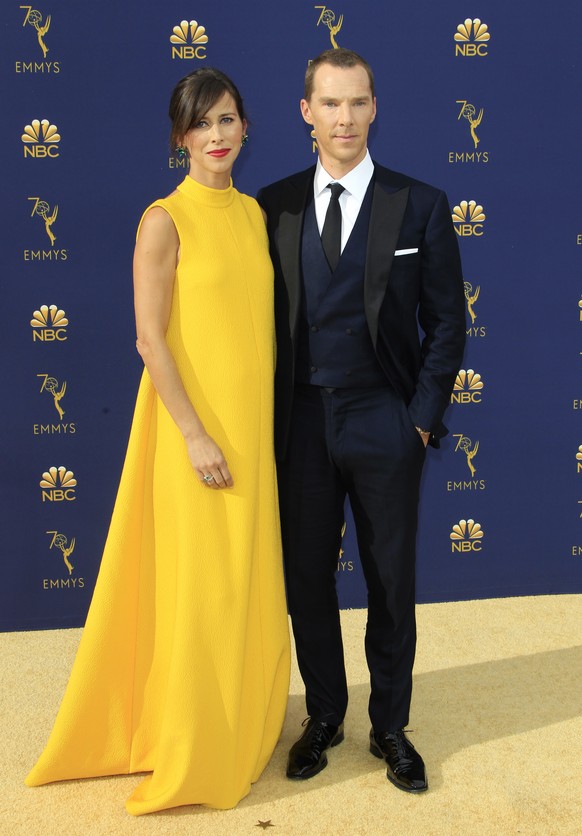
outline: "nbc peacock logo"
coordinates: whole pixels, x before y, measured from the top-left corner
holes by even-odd
[[[72,471],[61,465],[57,467],[53,466],[43,473],[39,483],[41,490],[41,494],[42,502],[52,502],[75,501],[76,497],[75,492],[77,481]]]
[[[468,237],[472,236],[479,237],[484,234],[483,223],[486,218],[482,205],[478,204],[475,200],[462,200],[459,204],[454,206],[452,214],[452,219],[456,233],[462,237]]]
[[[482,549],[482,542],[484,537],[484,533],[480,524],[472,519],[461,519],[459,522],[453,525],[450,535],[451,547],[452,553],[461,553],[480,552]]]
[[[491,36],[488,30],[488,26],[478,18],[473,19],[467,18],[464,22],[458,25],[454,35],[455,47],[455,56],[468,57],[484,57],[488,55],[488,46]]]
[[[33,317],[30,322],[32,329],[33,342],[51,342],[55,341],[62,342],[67,340],[67,333],[66,329],[69,324],[69,321],[64,311],[60,309],[52,303],[50,306],[42,305],[39,310],[33,311]]]
[[[50,123],[48,119],[44,118],[40,120],[34,118],[30,124],[24,126],[22,137],[24,157],[41,158],[55,158],[59,156],[59,144],[61,138],[56,125]]]
[[[471,369],[467,370],[460,370],[456,377],[451,398],[451,403],[463,404],[478,403],[482,402],[482,395],[484,384],[480,374]]]
[[[183,59],[190,60],[195,59],[202,60],[206,58],[206,46],[209,40],[205,27],[201,25],[195,20],[182,20],[179,25],[174,26],[170,41],[172,45],[171,55],[172,59]]]

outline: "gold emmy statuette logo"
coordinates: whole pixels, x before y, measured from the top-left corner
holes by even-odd
[[[44,226],[52,247],[56,239],[56,235],[52,232],[52,227],[58,215],[58,205],[55,205],[52,211],[48,203],[45,201],[37,197],[29,197],[28,200],[33,201],[34,205],[32,210],[31,217],[38,216],[44,220]]]
[[[578,303],[579,311],[579,319],[582,323],[582,298],[581,298]]]
[[[477,315],[474,307],[480,295],[480,285],[477,285],[475,290],[470,282],[464,281],[464,293],[467,306],[467,311],[469,315],[471,322],[470,326],[466,330],[467,337],[486,337],[488,328],[484,325],[474,325],[477,319]]]
[[[462,105],[461,109],[459,113],[458,120],[465,118],[469,123],[471,136],[473,140],[475,149],[477,149],[480,139],[477,137],[476,130],[481,123],[484,112],[482,107],[477,115],[476,108],[470,103],[465,100],[456,100],[456,103]]]
[[[197,59],[202,60],[206,58],[206,45],[209,40],[204,27],[200,25],[194,20],[188,21],[182,20],[179,25],[173,27],[173,33],[170,37],[170,41],[172,45],[172,59]]]
[[[342,547],[343,543],[343,539],[347,528],[347,524],[344,520],[341,530],[342,545],[340,545],[337,570],[338,572],[343,571],[353,571],[354,566],[352,561],[347,561],[342,560],[344,554],[344,550]]]
[[[76,498],[74,489],[77,484],[74,473],[63,466],[53,467],[43,473],[39,484],[42,489],[41,495],[43,502],[48,501],[52,502],[71,501],[75,501]]]
[[[467,464],[472,477],[476,475],[476,468],[473,461],[477,454],[479,447],[479,441],[476,441],[471,449],[472,442],[470,438],[462,434],[456,434],[453,436],[459,439],[454,451],[456,452],[460,450],[465,453]]]
[[[40,341],[44,342],[61,341],[65,341],[67,338],[66,328],[69,323],[63,310],[58,309],[56,305],[53,304],[49,306],[43,304],[39,310],[34,311],[32,320],[29,322],[33,329],[33,342]]]
[[[339,47],[335,37],[341,29],[343,24],[343,14],[340,15],[336,24],[336,17],[335,12],[323,5],[317,5],[313,7],[321,12],[316,25],[324,24],[329,29],[331,45],[334,49],[338,49]]]
[[[21,137],[23,144],[24,157],[44,158],[49,157],[55,158],[59,156],[59,148],[58,144],[61,138],[55,125],[49,123],[49,120],[45,119],[40,120],[34,119],[31,124],[25,126],[24,131]]]
[[[482,392],[484,385],[480,375],[471,369],[467,370],[460,370],[455,381],[451,398],[451,403],[465,404],[472,403],[480,403],[482,399]]]
[[[72,574],[74,567],[69,560],[69,558],[74,550],[75,546],[75,539],[74,537],[68,545],[68,540],[65,535],[56,531],[47,531],[46,534],[53,535],[49,549],[56,548],[61,551],[64,563],[70,576]]]
[[[457,234],[462,237],[467,237],[474,236],[479,237],[483,235],[483,221],[487,219],[482,206],[477,204],[474,200],[467,201],[463,200],[459,205],[455,205],[453,209],[452,218]]]
[[[50,27],[51,21],[51,15],[47,15],[46,19],[43,24],[43,17],[40,11],[32,9],[32,6],[20,6],[20,9],[26,10],[23,27],[29,24],[36,30],[38,42],[45,59],[49,50],[44,41],[44,37],[47,33]]]
[[[59,383],[57,379],[46,374],[38,374],[37,377],[44,378],[40,390],[41,394],[44,391],[52,395],[55,408],[59,415],[60,419],[62,419],[65,413],[59,402],[64,398],[67,386],[66,380],[64,381],[59,390]]]
[[[488,43],[491,37],[486,24],[482,23],[480,19],[476,18],[472,20],[468,17],[465,21],[457,26],[457,30],[454,36],[455,46],[455,55],[466,57],[485,57],[488,53]]]
[[[471,519],[466,520],[462,519],[457,524],[453,525],[450,536],[452,551],[453,553],[457,552],[464,553],[481,551],[484,534],[480,524]]]
[[[474,291],[470,282],[464,281],[464,292],[467,305],[467,309],[471,319],[471,323],[473,326],[477,318],[477,316],[473,307],[477,300],[480,293],[480,286],[477,286]]]
[[[580,445],[576,454],[577,468],[577,473],[580,473],[582,470],[582,445]]]

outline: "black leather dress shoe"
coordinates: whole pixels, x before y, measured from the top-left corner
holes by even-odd
[[[337,745],[343,741],[344,737],[343,723],[338,726],[308,718],[306,729],[302,735],[291,748],[289,754],[286,774],[289,779],[307,779],[315,775],[327,766],[326,749]]]
[[[377,757],[385,759],[387,766],[387,778],[397,787],[407,792],[416,793],[422,792],[428,789],[428,783],[424,763],[421,757],[407,738],[403,730],[392,732],[376,732],[372,729],[370,733],[370,752]]]

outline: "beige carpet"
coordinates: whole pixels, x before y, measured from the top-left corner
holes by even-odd
[[[218,812],[195,806],[134,819],[125,812],[124,801],[140,778],[124,777],[69,782],[30,790],[21,782],[43,746],[62,693],[80,635],[79,630],[0,634],[1,717],[3,742],[0,779],[0,834],[8,836],[81,836],[129,834],[219,834],[223,836],[267,832],[276,836],[311,836],[317,834],[436,836],[519,834],[549,836],[582,833],[582,596],[571,595],[424,605],[418,608],[419,637],[411,727],[415,730],[411,737],[426,761],[431,789],[421,796],[411,796],[392,787],[386,780],[382,763],[367,752],[367,675],[363,654],[364,611],[342,613],[350,684],[350,699],[345,742],[331,752],[329,767],[308,782],[290,782],[283,776],[287,749],[296,737],[305,714],[300,680],[294,668],[289,706],[283,734],[272,761],[250,794],[234,811]]]

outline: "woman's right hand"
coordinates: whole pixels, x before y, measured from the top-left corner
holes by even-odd
[[[203,485],[213,489],[222,489],[228,487],[232,487],[234,483],[226,461],[221,450],[214,440],[208,434],[204,433],[186,441],[189,458],[197,476]]]

